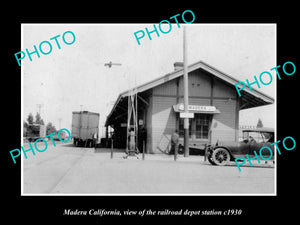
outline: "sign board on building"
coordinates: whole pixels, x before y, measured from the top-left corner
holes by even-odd
[[[215,106],[211,106],[195,105],[188,105],[188,110],[191,111],[212,111],[212,112],[216,110],[216,107]],[[179,110],[184,111],[184,104],[179,104],[178,107]]]
[[[254,129],[258,127],[254,125],[253,125],[241,125],[240,124],[239,129]]]
[[[180,114],[180,118],[194,118],[194,113],[185,113],[181,112]]]

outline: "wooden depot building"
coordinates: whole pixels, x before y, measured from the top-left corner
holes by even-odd
[[[239,97],[234,85],[240,81],[201,61],[188,66],[189,94],[189,112],[194,113],[194,118],[189,119],[189,144],[203,149],[205,144],[214,143],[218,140],[223,141],[239,141],[239,111],[245,109],[262,106],[274,103],[274,99],[256,90],[250,92],[249,88],[244,89]],[[126,148],[126,140],[128,123],[128,97],[134,95],[137,103],[136,111],[136,115],[139,131],[143,126],[146,131],[145,145],[146,153],[154,153],[167,152],[170,146],[170,138],[175,129],[179,130],[180,139],[182,143],[184,134],[183,125],[183,118],[180,118],[180,112],[184,112],[183,97],[183,63],[174,63],[174,71],[152,81],[136,87],[132,90],[126,91],[120,94],[111,111],[107,118],[105,126],[111,126],[114,131],[114,146],[120,148]]]

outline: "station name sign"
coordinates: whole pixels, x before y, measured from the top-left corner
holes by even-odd
[[[208,112],[214,112],[216,111],[216,107],[215,106],[211,106],[197,105],[188,105],[188,111],[195,112],[195,111]],[[175,111],[184,111],[184,104],[181,103],[173,106]]]

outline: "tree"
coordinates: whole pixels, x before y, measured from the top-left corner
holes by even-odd
[[[33,124],[33,119],[34,121],[32,113],[30,113],[27,118],[28,125],[29,124]]]
[[[262,128],[263,126],[263,124],[260,118],[259,117],[258,122],[256,127],[258,128]]]
[[[23,137],[26,137],[27,135],[27,134],[28,130],[27,132],[28,127],[28,123],[25,121],[23,121]]]
[[[39,113],[37,111],[35,123],[37,124],[44,125],[44,122]]]
[[[54,127],[51,122],[49,122],[46,127],[46,133],[47,135],[53,133],[53,132],[57,132],[56,127],[55,129],[55,125]]]

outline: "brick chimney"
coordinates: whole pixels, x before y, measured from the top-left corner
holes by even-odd
[[[176,71],[182,69],[183,69],[183,62],[175,62],[174,65],[174,70]]]

